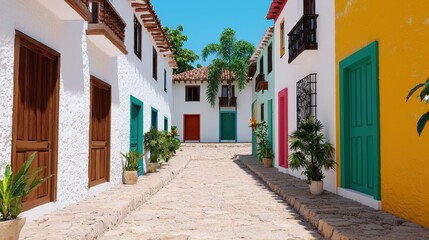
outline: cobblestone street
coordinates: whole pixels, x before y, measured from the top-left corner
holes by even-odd
[[[133,212],[117,227],[105,233],[100,239],[321,239],[321,236],[313,226],[301,219],[298,214],[276,195],[267,188],[236,160],[231,160],[235,153],[248,154],[250,149],[248,145],[220,148],[215,145],[211,146],[206,145],[199,147],[186,147],[185,150],[192,158],[185,170],[148,201]]]

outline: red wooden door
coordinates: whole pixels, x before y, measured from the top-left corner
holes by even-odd
[[[184,115],[184,141],[200,141],[200,115]]]
[[[279,127],[278,136],[279,142],[278,140],[279,148],[279,166],[284,168],[288,168],[288,89],[284,89],[278,93],[278,100],[279,102],[278,107],[279,117],[278,115]]]
[[[111,86],[92,76],[91,77],[91,112],[90,127],[89,172],[89,187],[91,187],[109,181],[110,175],[110,120],[111,97]]]
[[[24,210],[26,210],[55,200],[56,188],[57,152],[58,112],[59,59],[60,55],[56,52],[31,38],[17,31],[15,50],[15,64],[14,97],[12,145],[12,166],[13,172],[17,172],[19,168],[28,158],[33,152],[37,152],[35,159],[32,164],[31,168],[44,167],[43,177],[54,174],[48,181],[44,183],[29,195],[24,203]]]

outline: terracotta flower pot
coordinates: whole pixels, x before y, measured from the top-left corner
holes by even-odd
[[[265,168],[271,168],[272,166],[272,158],[263,158],[263,164]]]
[[[124,183],[124,184],[131,185],[136,184],[138,179],[138,175],[137,171],[124,171],[123,175]]]
[[[0,221],[0,238],[3,240],[18,240],[19,238],[20,233],[27,219],[23,218],[16,218],[18,219],[4,221]]]
[[[323,193],[323,181],[311,181],[310,188],[310,192],[314,195],[319,195]]]

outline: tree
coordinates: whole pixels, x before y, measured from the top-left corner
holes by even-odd
[[[194,68],[191,64],[195,62],[199,57],[191,50],[183,47],[184,43],[188,40],[188,37],[182,33],[183,31],[183,27],[179,25],[176,29],[172,29],[165,27],[164,29],[171,43],[174,52],[174,56],[178,66],[178,68],[174,70],[174,74],[176,74],[188,71],[194,69]]]
[[[232,28],[225,28],[220,37],[220,43],[212,43],[207,45],[202,52],[202,57],[204,61],[211,55],[216,55],[209,66],[208,77],[208,87],[206,91],[207,96],[207,100],[213,108],[215,103],[222,77],[222,73],[226,72],[227,78],[226,80],[228,84],[228,99],[231,100],[232,86],[232,82],[235,80],[238,86],[239,91],[241,91],[246,87],[247,81],[246,81],[249,62],[251,56],[255,49],[253,45],[246,41],[242,40],[236,41],[235,32]]]
[[[425,101],[426,104],[429,103],[429,78],[428,78],[425,83],[421,83],[417,85],[412,89],[410,91],[406,99],[407,102],[411,96],[419,89],[423,87],[419,95],[420,101],[426,100]],[[421,116],[417,123],[417,131],[419,135],[420,136],[426,124],[429,119],[429,111],[427,112]]]

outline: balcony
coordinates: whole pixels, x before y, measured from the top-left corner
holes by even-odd
[[[230,101],[228,101],[228,97],[219,97],[219,107],[237,107],[237,97],[232,97],[231,96]]]
[[[96,45],[108,55],[113,56],[125,55],[128,53],[125,46],[124,42],[125,36],[125,29],[126,25],[124,21],[120,16],[111,3],[107,0],[90,0],[90,7],[92,15],[92,20],[93,21],[89,22],[88,29],[86,32],[90,41]]]
[[[45,7],[60,19],[63,20],[78,20],[91,21],[91,14],[89,10],[89,0],[38,0],[39,3]]]
[[[317,20],[318,14],[312,15],[303,15],[298,22],[288,34],[289,38],[289,43],[288,47],[289,51],[289,58],[288,62],[291,62],[297,57],[305,50],[318,50],[318,45],[316,36],[317,24]]]
[[[258,92],[262,90],[262,94],[264,91],[264,90],[268,90],[268,83],[265,79],[265,75],[263,73],[259,73],[256,78],[255,89],[256,92]]]

